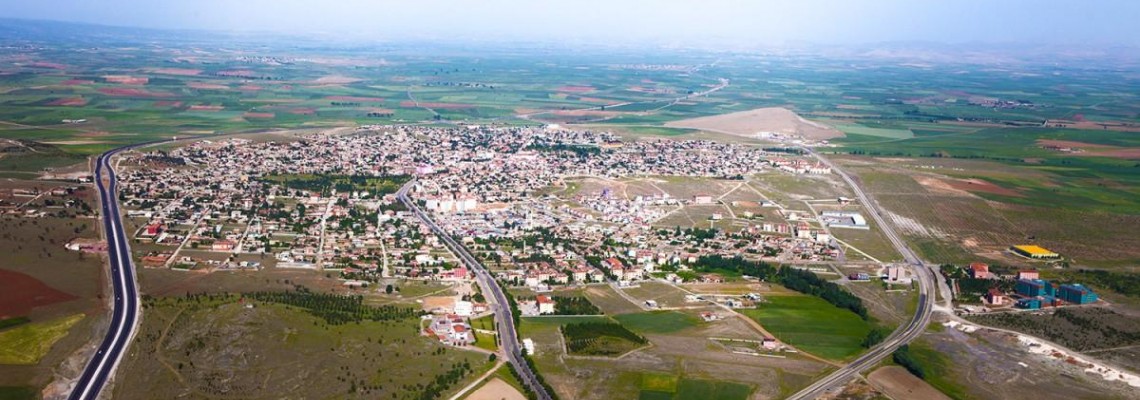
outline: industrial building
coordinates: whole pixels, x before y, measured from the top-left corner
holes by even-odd
[[[1010,248],[1014,253],[1030,258],[1037,259],[1055,259],[1060,258],[1059,254],[1036,245],[1017,245]]]
[[[1022,279],[1017,282],[1016,287],[1016,294],[1026,297],[1051,296],[1055,296],[1055,290],[1052,284],[1044,280],[1038,279]]]
[[[1086,304],[1095,303],[1098,298],[1096,294],[1086,286],[1079,284],[1067,284],[1065,285],[1061,285],[1056,296],[1068,303],[1077,304]]]

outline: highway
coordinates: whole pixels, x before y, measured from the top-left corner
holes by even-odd
[[[412,180],[405,184],[397,193],[397,198],[435,233],[454,254],[472,271],[476,274],[476,278],[483,292],[490,294],[493,301],[491,308],[495,315],[499,339],[509,361],[521,375],[525,384],[531,388],[537,394],[539,399],[548,400],[552,398],[538,381],[535,373],[521,356],[521,347],[509,304],[503,290],[487,270],[468,250],[440,228],[407,194],[416,181]]]
[[[880,344],[850,363],[788,398],[791,399],[814,399],[820,397],[826,391],[844,384],[867,368],[875,365],[894,352],[897,348],[910,342],[921,334],[930,321],[934,305],[934,296],[935,274],[909,247],[885,219],[879,206],[866,194],[861,185],[848,174],[833,163],[809,148],[801,148],[829,167],[851,187],[867,212],[895,248],[912,267],[919,284],[919,302],[915,313],[909,321],[894,332]]]
[[[107,240],[110,272],[114,298],[110,325],[107,333],[76,383],[68,399],[92,400],[99,397],[101,391],[121,360],[136,330],[140,311],[138,289],[129,247],[120,216],[117,195],[117,184],[115,174],[110,162],[114,155],[122,151],[149,143],[118,148],[105,152],[98,158],[94,175],[100,198],[103,229]]]

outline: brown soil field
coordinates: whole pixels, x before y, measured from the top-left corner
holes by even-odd
[[[193,111],[220,111],[224,109],[224,106],[218,105],[192,105],[188,108]]]
[[[562,86],[554,90],[559,92],[580,93],[592,92],[596,90],[593,86],[589,86],[565,85],[567,86]]]
[[[256,72],[249,70],[225,70],[224,71],[220,71],[215,74],[221,76],[234,77],[251,77],[256,76]]]
[[[45,62],[33,62],[26,65],[29,67],[39,68],[60,69],[65,69],[66,67],[65,65],[57,63]]]
[[[183,103],[184,102],[178,101],[158,101],[154,102],[154,107],[170,107],[174,108],[181,107]]]
[[[38,279],[22,273],[0,269],[0,318],[9,318],[27,315],[33,308],[45,306],[75,299],[75,296],[60,291],[48,286]]]
[[[154,68],[152,69],[148,69],[147,72],[158,74],[174,75],[183,76],[195,76],[201,74],[203,71],[199,69],[175,68]]]
[[[243,114],[243,118],[266,119],[271,119],[275,117],[275,113],[253,112],[248,112]]]
[[[361,79],[344,76],[336,75],[332,75],[326,76],[314,80],[314,83],[323,84],[346,84],[361,81]]]
[[[1038,139],[1037,143],[1042,146],[1048,146],[1067,147],[1081,149],[1081,152],[1071,153],[1074,156],[1091,156],[1115,158],[1130,159],[1140,159],[1140,148],[1133,148],[1095,144],[1072,141]]]
[[[238,90],[245,91],[259,91],[263,89],[262,87],[254,85],[243,85],[238,87]]]
[[[970,179],[966,180],[954,180],[949,182],[950,186],[955,189],[963,190],[971,192],[981,192],[994,194],[1013,197],[1024,197],[1024,195],[1015,190],[999,186],[987,181],[979,179]]]
[[[894,399],[948,400],[951,398],[937,390],[924,381],[911,374],[902,367],[894,366],[885,366],[868,375],[868,379],[872,385]]]
[[[63,98],[54,100],[47,103],[46,105],[51,106],[82,106],[86,105],[88,101],[82,97],[73,97],[69,98]]]
[[[89,80],[75,79],[70,79],[65,81],[61,82],[62,85],[67,85],[71,86],[78,85],[85,85],[94,84],[94,81]]]
[[[225,85],[211,83],[201,82],[187,82],[186,86],[194,89],[207,90],[225,90],[230,88]]]
[[[149,78],[143,77],[138,77],[118,75],[108,75],[103,77],[107,82],[128,85],[144,85],[149,82]]]
[[[805,120],[792,111],[785,108],[777,108],[765,108],[706,117],[702,117],[669,122],[664,125],[668,127],[699,129],[747,137],[757,137],[760,132],[773,132],[790,135],[796,135],[809,139],[827,139],[844,136],[842,132],[830,127]]]
[[[527,398],[515,388],[499,378],[494,378],[464,399],[467,400],[524,400]]]
[[[437,109],[466,109],[475,108],[475,105],[460,103],[427,102],[420,102],[418,107],[425,107]],[[409,108],[413,108],[417,107],[416,103],[412,101],[400,101],[400,107]]]
[[[375,97],[348,96],[336,95],[338,96],[326,96],[325,99],[333,101],[339,101],[362,102],[382,103],[384,100],[383,98]]]
[[[127,88],[101,88],[97,90],[103,94],[111,96],[124,97],[168,97],[172,95],[170,93],[154,92],[141,89]]]
[[[317,112],[315,108],[307,107],[302,108],[294,108],[289,110],[288,113],[298,115],[313,115]]]

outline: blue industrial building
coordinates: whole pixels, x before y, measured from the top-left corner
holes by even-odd
[[[1042,301],[1038,298],[1023,298],[1017,300],[1016,305],[1017,308],[1026,309],[1041,309]]]
[[[1096,302],[1098,298],[1096,294],[1091,289],[1081,284],[1068,284],[1060,286],[1057,296],[1067,303],[1076,304],[1088,304]]]
[[[1016,285],[1016,293],[1022,296],[1028,297],[1047,296],[1056,296],[1053,285],[1048,282],[1040,279],[1020,279]]]

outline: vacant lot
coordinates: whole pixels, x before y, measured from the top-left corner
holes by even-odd
[[[487,361],[486,355],[447,347],[417,334],[419,321],[415,318],[330,325],[325,320],[296,307],[261,302],[239,301],[237,296],[216,296],[167,298],[148,303],[144,321],[130,353],[125,356],[120,374],[121,384],[115,386],[114,398],[174,398],[187,396],[201,398],[259,397],[264,398],[323,398],[343,396],[373,398],[417,398],[426,392],[447,394],[465,385]],[[437,380],[444,375],[462,378]]]
[[[828,139],[843,136],[843,132],[827,126],[805,120],[786,108],[762,108],[752,110],[705,117],[701,117],[669,122],[664,125],[670,127],[697,129],[730,134],[747,137],[759,137],[761,132],[768,132],[799,136],[808,139]]]
[[[770,296],[755,309],[739,310],[744,314],[756,320],[779,339],[807,352],[829,359],[840,360],[848,358],[862,351],[861,343],[871,328],[870,324],[848,310],[836,307],[819,298],[808,296]]]
[[[1022,332],[1049,340],[1078,351],[1088,351],[1140,345],[1140,318],[1115,312],[1107,308],[1099,307],[1061,308],[1052,312],[1033,312],[1003,313],[974,316],[970,320],[983,324]]]
[[[903,368],[896,366],[886,366],[876,370],[867,377],[873,386],[892,398],[897,399],[918,399],[941,400],[949,400],[950,398],[937,390],[924,381],[916,377]]]
[[[659,334],[671,333],[683,330],[687,328],[697,326],[701,321],[695,316],[675,311],[652,311],[650,312],[636,313],[617,315],[614,318],[630,329],[637,332]]]

